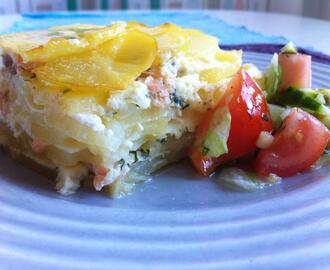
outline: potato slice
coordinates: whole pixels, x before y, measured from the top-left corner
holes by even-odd
[[[105,89],[109,90],[114,89],[124,89],[130,84],[144,71],[150,67],[156,57],[157,49],[157,45],[155,39],[151,36],[137,30],[129,30],[128,32],[117,36],[117,37],[108,41],[94,49],[75,55],[61,57],[34,69],[37,79],[47,85],[57,86],[60,89],[70,88],[71,89],[81,91],[87,90],[94,91],[98,89]]]
[[[161,52],[168,51],[177,52],[181,52],[197,57],[213,52],[219,51],[218,43],[218,39],[212,36],[206,34],[200,31],[192,29],[185,29],[176,25],[170,23],[166,23],[157,27],[149,28],[141,24],[137,24],[133,22],[128,23],[128,28],[136,28],[149,34],[155,37],[157,41],[159,50]]]
[[[170,50],[175,51],[182,51],[187,50],[188,47],[189,37],[184,29],[178,26],[168,23],[167,23],[158,27],[152,28],[149,29],[151,35],[152,35],[156,38],[159,49],[159,51],[163,51],[162,52]]]
[[[217,53],[220,51],[219,46],[219,41],[216,37],[208,35],[200,31],[192,29],[186,29],[185,31],[187,34],[189,38],[189,45],[188,45],[186,53],[193,56],[197,58],[203,58]]]
[[[51,38],[47,43],[20,53],[24,63],[29,62],[39,62],[43,63],[54,60],[56,58],[69,55],[83,52],[95,48],[105,42],[118,36],[118,35],[126,32],[125,24],[117,23],[110,26],[102,27],[90,25],[75,25],[50,29],[47,33],[48,38]]]
[[[207,81],[209,83],[216,83],[221,80],[229,77],[234,75],[240,68],[242,63],[242,52],[238,50],[227,51],[219,50],[215,55],[215,60],[219,62],[218,66],[202,70],[200,76],[201,80]]]

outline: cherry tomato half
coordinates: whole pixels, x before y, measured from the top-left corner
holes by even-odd
[[[256,157],[255,166],[256,172],[261,175],[268,175],[272,173],[282,177],[287,177],[306,170],[318,160],[324,151],[330,139],[330,132],[320,121],[308,113],[295,107],[284,120],[281,127],[275,135],[273,143],[267,148],[260,151]]]

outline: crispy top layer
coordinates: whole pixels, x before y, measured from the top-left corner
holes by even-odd
[[[194,29],[187,29],[168,23],[155,27],[149,27],[136,22],[116,22],[108,26],[79,24],[51,28],[47,30],[19,33],[0,36],[0,46],[4,52],[13,55],[17,65],[27,71],[34,73],[38,81],[49,88],[58,89],[64,89],[68,88],[80,91],[88,91],[97,89],[108,91],[125,89],[132,83],[144,72],[152,67],[158,67],[163,64],[163,54],[168,53],[175,55],[179,54],[201,61],[226,62],[240,65],[241,54],[236,52],[223,52],[218,45],[218,39]],[[215,83],[219,75],[225,71],[220,67],[215,70],[211,70],[206,77],[210,77]]]

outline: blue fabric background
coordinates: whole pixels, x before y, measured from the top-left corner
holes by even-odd
[[[171,22],[186,27],[199,29],[213,35],[217,36],[220,40],[220,44],[261,43],[285,43],[286,41],[285,37],[268,36],[255,32],[249,30],[243,26],[241,27],[230,25],[219,19],[210,16],[202,12],[192,12],[188,13],[178,12],[168,12],[156,11],[137,13],[139,12],[131,12],[119,11],[121,12],[75,13],[50,13],[28,14],[23,14],[21,19],[15,22],[11,27],[0,34],[48,28],[51,26],[78,23],[87,23],[104,25],[116,20],[125,20],[123,21],[134,20],[139,21],[152,26],[164,23],[165,22]]]

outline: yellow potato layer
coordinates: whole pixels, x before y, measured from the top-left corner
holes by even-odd
[[[33,70],[37,76],[37,80],[57,86],[61,89],[72,88],[76,90],[83,89],[88,89],[91,91],[97,91],[97,89],[124,89],[130,84],[144,71],[150,67],[156,56],[157,45],[154,38],[142,32],[135,30],[131,30],[126,33],[120,35],[106,42],[95,49],[71,56],[63,56]]]

